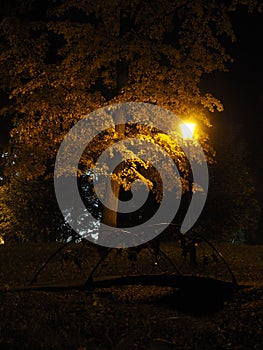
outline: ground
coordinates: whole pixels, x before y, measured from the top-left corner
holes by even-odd
[[[207,350],[212,349],[262,349],[263,339],[263,274],[263,246],[233,245],[229,243],[215,243],[229,263],[240,285],[245,286],[234,294],[234,298],[225,300],[223,308],[213,312],[201,313],[181,311],[176,302],[177,294],[170,287],[122,286],[106,289],[97,289],[93,291],[67,290],[56,292],[52,291],[13,291],[13,287],[27,285],[34,273],[44,261],[58,246],[53,244],[11,246],[5,245],[0,246],[0,349],[83,350],[119,350],[132,349],[136,350],[189,349]],[[39,276],[38,283],[45,284],[63,280],[66,286],[72,279],[84,280],[98,258],[97,253],[87,244],[68,247],[73,255],[82,259],[82,270],[71,260],[62,260],[63,254],[58,254],[47,266]],[[99,270],[96,275],[145,273],[172,272],[173,267],[166,261],[152,260],[149,251],[141,251],[135,265],[128,261],[126,253],[119,257],[114,250]],[[204,246],[198,247],[198,265],[195,269],[189,270],[187,261],[182,258],[178,247],[166,243],[162,248],[177,265],[183,273],[216,277],[222,280],[232,280],[222,262],[216,262],[210,257],[211,250]],[[203,265],[205,255],[208,265]],[[194,299],[195,292],[194,287],[192,291]]]

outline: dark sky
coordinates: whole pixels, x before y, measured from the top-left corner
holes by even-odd
[[[219,123],[223,123],[227,130],[227,123],[237,124],[242,127],[242,136],[250,143],[250,148],[259,153],[262,149],[261,140],[263,133],[263,54],[262,50],[263,42],[263,14],[248,14],[246,10],[242,10],[233,16],[233,23],[237,38],[236,43],[229,45],[229,51],[234,59],[233,63],[228,65],[230,71],[226,73],[214,73],[204,79],[203,88],[211,92],[223,102],[225,108],[224,112],[219,114],[215,119],[215,124]]]
[[[233,23],[237,38],[237,42],[229,46],[229,51],[234,59],[233,63],[229,65],[229,72],[225,73],[220,72],[211,74],[204,79],[202,86],[204,90],[208,90],[223,102],[225,110],[212,116],[213,132],[217,139],[217,143],[221,142],[222,144],[227,140],[231,139],[234,130],[239,130],[237,139],[233,136],[233,148],[237,142],[246,144],[246,156],[247,160],[244,166],[248,165],[250,173],[255,181],[256,195],[263,207],[263,149],[262,145],[263,131],[263,54],[262,50],[263,42],[263,13],[259,14],[248,14],[247,11],[239,11],[233,18]],[[220,147],[220,144],[215,144],[214,147]]]

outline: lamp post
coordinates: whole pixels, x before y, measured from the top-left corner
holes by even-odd
[[[189,208],[193,191],[192,187],[193,183],[192,175],[191,175],[190,154],[190,145],[193,139],[196,124],[191,122],[187,122],[180,124],[181,131],[183,139],[186,141],[187,149],[187,158],[189,161],[188,185],[187,198],[187,208]],[[197,262],[196,261],[196,251],[195,240],[191,238],[189,245],[190,266],[196,266]],[[191,220],[191,216],[189,212],[188,218],[189,216],[189,220]]]

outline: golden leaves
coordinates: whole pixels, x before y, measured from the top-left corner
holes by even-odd
[[[228,14],[228,8],[221,2],[172,2],[167,0],[153,4],[143,1],[104,1],[66,0],[59,4],[55,2],[48,9],[45,21],[28,21],[24,23],[15,18],[4,19],[1,24],[3,41],[1,42],[0,65],[5,68],[5,77],[0,83],[1,89],[7,93],[12,101],[3,112],[12,114],[16,119],[15,126],[12,132],[12,142],[21,146],[17,167],[21,165],[20,173],[26,172],[35,178],[44,172],[44,163],[52,161],[63,138],[73,125],[85,115],[101,107],[119,102],[135,101],[153,103],[172,111],[180,117],[190,117],[199,122],[200,141],[210,162],[214,156],[214,152],[210,146],[206,128],[212,127],[209,116],[211,112],[224,110],[222,103],[210,94],[203,94],[199,87],[203,74],[217,70],[223,70],[230,59],[221,42],[221,35],[234,36]],[[176,161],[180,171],[186,170],[186,164],[183,153],[175,142],[166,134],[149,130],[139,135],[132,131],[139,139],[157,144]],[[112,132],[108,130],[98,143],[93,142],[82,160],[85,164],[93,165],[97,155],[111,142],[116,141]],[[117,92],[118,63],[121,59],[127,66],[127,80],[121,90],[121,94]],[[60,59],[54,64],[48,63],[48,59],[55,53],[51,51],[53,37],[60,38],[54,48]],[[37,156],[32,165],[27,158],[29,147]],[[135,166],[133,172],[128,174],[130,178],[139,176]],[[72,14],[73,10],[79,14],[82,20],[75,19]],[[150,169],[148,162],[138,163],[145,169]],[[140,125],[140,133],[144,129]]]

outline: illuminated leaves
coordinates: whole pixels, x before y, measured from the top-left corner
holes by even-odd
[[[5,16],[1,22],[0,59],[0,67],[2,74],[0,82],[0,91],[9,96],[9,102],[1,112],[13,119],[12,144],[19,149],[15,163],[9,170],[9,174],[19,173],[20,178],[33,180],[45,175],[52,174],[55,156],[62,140],[69,130],[84,116],[97,109],[114,103],[131,101],[153,103],[172,111],[181,118],[192,117],[198,124],[199,138],[209,162],[213,160],[214,152],[209,144],[208,129],[211,125],[209,117],[210,112],[223,110],[222,104],[210,94],[202,94],[199,87],[203,74],[225,69],[226,64],[232,60],[222,45],[222,36],[235,40],[228,13],[241,2],[210,1],[206,2],[200,1],[115,1],[67,0],[47,2],[38,13],[39,2],[20,1],[15,8],[21,16]],[[187,173],[187,164],[179,147],[164,133],[152,133],[148,130],[140,137],[145,140],[156,143],[176,161],[181,172]],[[88,149],[89,159],[81,160],[92,167],[98,155],[111,141],[112,133],[103,136],[95,147]],[[134,178],[139,175],[134,171]]]

